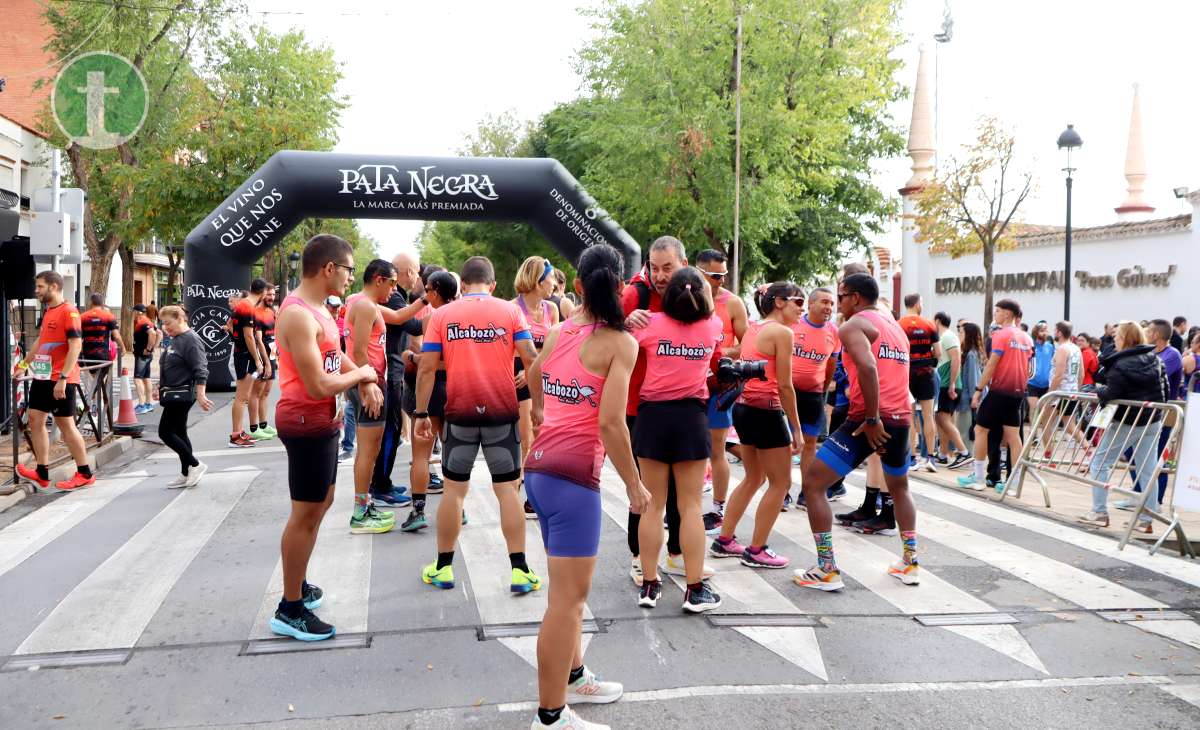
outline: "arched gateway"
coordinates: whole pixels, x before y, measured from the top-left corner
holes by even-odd
[[[270,159],[191,232],[185,243],[185,302],[192,326],[205,342],[209,360],[209,386],[214,389],[229,389],[233,380],[229,365],[233,340],[223,328],[230,315],[228,297],[249,286],[251,266],[306,217],[516,221],[530,224],[573,264],[590,244],[609,243],[625,254],[627,273],[632,274],[640,263],[640,247],[591,197],[557,160],[542,158],[460,158],[407,157],[294,151],[280,151]]]

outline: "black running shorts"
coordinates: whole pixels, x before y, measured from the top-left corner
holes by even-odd
[[[235,380],[240,381],[244,378],[256,372],[257,368],[255,361],[249,353],[234,353],[232,360],[234,371]]]
[[[789,424],[782,410],[763,409],[738,403],[734,408],[733,414],[734,426],[741,444],[759,449],[769,449],[790,447],[792,440]]]
[[[795,390],[796,397],[797,411],[802,433],[808,437],[818,437],[823,429],[825,420],[825,400],[824,393]]]
[[[443,418],[446,400],[446,382],[445,371],[438,371],[435,380],[428,406],[428,412],[431,418]],[[411,417],[416,410],[416,388],[415,379],[411,382],[405,379],[401,399],[402,410]]]
[[[339,444],[339,433],[335,432],[327,436],[303,437],[279,435],[285,449],[288,463],[288,483],[292,501],[316,503],[324,502],[336,481],[337,459]]]
[[[527,385],[517,389],[517,396],[518,402],[529,400],[531,399],[531,395]],[[515,358],[514,363],[514,377],[524,371],[523,361],[519,358]]]
[[[708,459],[711,454],[711,437],[708,425],[707,404],[697,399],[682,399],[669,401],[643,401],[639,405],[632,436],[633,453],[639,457],[669,464]]]
[[[75,417],[77,384],[67,384],[65,398],[61,400],[56,400],[53,393],[56,381],[46,380],[35,380],[31,382],[29,393],[28,409],[49,413],[57,418]]]
[[[917,402],[932,400],[937,396],[937,383],[936,372],[931,369],[924,371],[910,371],[909,380],[909,389],[912,396]]]
[[[956,412],[959,402],[963,396],[961,391],[956,390],[954,399],[950,398],[946,387],[939,390],[936,408],[937,412],[942,413],[952,414]]]
[[[443,445],[442,458],[444,479],[460,482],[468,482],[476,458],[481,447],[494,484],[519,480],[521,473],[521,454],[519,430],[516,421],[492,426],[467,426],[445,423],[441,436]]]
[[[995,429],[1007,426],[1016,428],[1020,426],[1024,399],[1021,395],[1006,394],[993,391],[989,391],[980,404],[976,417],[976,423],[984,428]]]

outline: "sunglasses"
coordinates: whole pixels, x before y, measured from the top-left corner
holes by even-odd
[[[797,302],[803,302],[805,297],[799,296],[792,296],[784,298],[788,301]]]
[[[338,263],[334,261],[330,261],[329,263],[333,263],[336,267],[341,268],[346,270],[351,277],[353,277],[355,273],[355,269],[353,265],[349,266]]]
[[[719,281],[723,280],[727,277],[728,273],[726,272],[703,272],[706,277],[715,280]]]

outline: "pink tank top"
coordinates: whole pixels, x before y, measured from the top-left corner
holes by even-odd
[[[708,400],[707,379],[715,351],[721,342],[720,321],[716,316],[690,324],[684,324],[661,312],[652,314],[647,327],[633,331],[647,362],[646,375],[640,393],[640,401],[671,401],[683,399]]]
[[[281,340],[278,344],[279,363],[280,398],[276,407],[275,417],[279,435],[293,437],[315,437],[336,435],[342,425],[337,397],[313,398],[309,396],[298,373],[290,351],[284,348]],[[325,311],[311,306],[292,293],[284,299],[279,309],[281,315],[289,306],[300,306],[307,310],[321,326],[321,335],[318,344],[322,357],[322,366],[326,373],[338,373],[341,368],[341,356],[337,324]]]
[[[385,322],[377,306],[375,319],[372,325],[370,336],[367,345],[367,353],[368,363],[376,370],[378,377],[377,383],[382,387],[385,383],[386,363],[385,345],[386,341],[386,331]],[[346,321],[346,343],[347,355],[353,357],[354,346],[353,329],[350,325],[349,312],[357,301],[365,296],[361,291],[347,298],[346,303],[347,316]]]
[[[855,315],[869,320],[879,332],[879,336],[871,345],[871,353],[875,357],[879,384],[879,404],[880,418],[885,425],[904,426],[911,421],[908,384],[909,368],[909,348],[908,337],[893,317],[874,310],[864,310]],[[849,408],[847,416],[848,420],[861,420],[867,415],[856,368],[851,357],[843,356],[843,363],[849,382],[848,394]]]
[[[525,316],[536,349],[540,351],[551,328],[551,315],[554,305],[549,300],[543,299],[541,303],[542,315],[540,322],[534,320],[529,311],[523,296],[519,295],[514,299]]]
[[[746,361],[765,360],[766,381],[756,379],[746,380],[739,402],[752,407],[771,410],[782,410],[776,371],[776,362],[774,357],[766,357],[757,349],[757,339],[761,332],[773,320],[764,320],[759,322],[749,323],[741,344],[741,360]]]
[[[601,470],[605,454],[599,431],[599,407],[605,379],[587,371],[580,361],[580,349],[597,325],[568,322],[563,326],[553,351],[543,364],[542,377],[544,404],[544,421],[531,446],[525,466],[526,471],[550,474],[593,489],[599,489]]]
[[[726,289],[722,288],[715,299],[714,303],[715,315],[720,319],[722,339],[720,345],[723,348],[733,347],[736,343],[736,339],[733,327],[731,316],[727,304],[733,294]]]

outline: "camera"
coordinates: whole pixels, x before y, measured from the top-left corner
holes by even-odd
[[[739,382],[754,379],[767,380],[765,369],[766,360],[733,360],[727,357],[719,359],[716,374],[717,381],[723,383]]]

